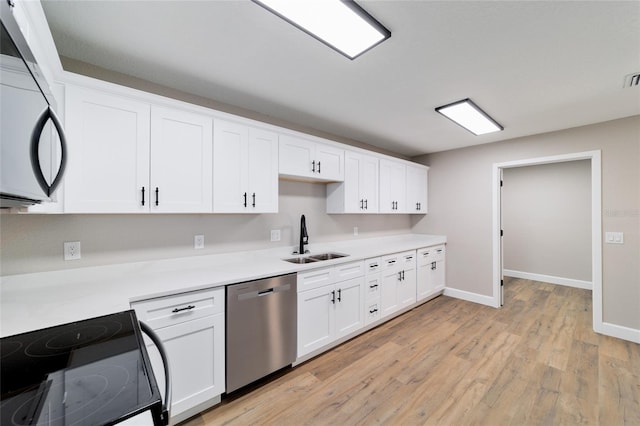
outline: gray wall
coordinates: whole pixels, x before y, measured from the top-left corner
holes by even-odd
[[[508,270],[586,281],[591,281],[591,163],[587,160],[503,169],[502,206],[502,227],[505,233],[503,238],[504,256],[504,268]]]
[[[310,243],[410,233],[410,218],[406,215],[327,215],[325,201],[326,185],[280,180],[279,214],[245,215],[196,214],[90,215],[0,214],[0,275],[7,275],[128,262],[287,246],[293,246],[297,243],[300,215],[305,213]],[[63,261],[63,241],[81,241],[82,260]],[[205,234],[205,249],[193,250],[193,239],[196,234]],[[282,242],[270,242],[270,229],[282,229]],[[359,227],[358,237],[353,235],[353,226]]]
[[[640,115],[599,124],[427,155],[416,159],[431,167],[429,171],[429,214],[423,218],[412,218],[414,232],[446,234],[448,239],[447,254],[447,286],[487,296],[492,295],[492,163],[594,150],[602,150],[602,185],[603,231],[624,231],[625,245],[603,244],[603,316],[605,322],[640,330]]]

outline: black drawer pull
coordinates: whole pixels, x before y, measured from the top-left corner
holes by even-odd
[[[372,289],[376,288],[379,286],[376,284],[368,286]]]
[[[195,307],[194,305],[190,305],[182,308],[176,308],[172,310],[172,313],[177,313],[194,309]]]
[[[246,209],[247,205],[247,193],[245,192],[243,196],[244,198],[244,206]]]
[[[372,314],[378,312],[378,311],[377,307],[376,309],[370,310],[369,313]]]
[[[141,190],[142,194],[142,196],[141,205],[144,206],[145,204],[145,187],[143,186]]]

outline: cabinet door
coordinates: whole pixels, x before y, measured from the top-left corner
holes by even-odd
[[[153,107],[151,111],[151,212],[177,213],[184,212],[203,213],[212,211],[212,117],[169,108]]]
[[[172,396],[171,416],[174,418],[194,407],[220,395],[225,392],[225,354],[224,313],[182,323],[177,325],[154,330],[162,340],[171,366]],[[163,366],[160,355],[150,342],[148,350],[155,376],[164,398],[164,390],[165,384]]]
[[[345,164],[344,183],[335,185],[344,185],[343,190],[343,194],[344,200],[339,200],[344,203],[344,213],[360,213],[364,212],[364,202],[361,196],[361,181],[360,177],[361,173],[361,159],[358,154],[347,152],[345,155]]]
[[[315,153],[314,157],[316,174],[314,176],[323,180],[336,181],[344,181],[344,163],[345,151],[336,147],[319,143],[315,147]],[[313,160],[312,162],[312,171],[313,169]]]
[[[422,300],[444,289],[446,284],[445,279],[445,261],[441,260],[442,261],[436,261],[418,266],[417,287],[417,300]]]
[[[248,152],[248,181],[247,191],[249,195],[249,211],[255,213],[278,213],[278,137],[277,133],[251,128],[249,129]]]
[[[405,213],[406,193],[406,167],[403,163],[386,160],[380,160],[380,173],[379,177],[380,191],[380,202],[379,209],[380,213]]]
[[[215,120],[214,127],[213,172],[213,211],[219,213],[232,213],[245,212],[250,204],[251,197],[247,191],[248,141],[249,135],[247,126],[221,120]]]
[[[379,185],[379,161],[377,157],[361,155],[360,165],[359,188],[360,192],[359,199],[364,199],[364,213],[378,213]]]
[[[136,213],[149,211],[150,190],[149,183],[150,105],[97,91],[69,85],[66,89],[65,124],[69,151],[67,172],[65,178],[65,213]]]
[[[422,214],[427,214],[427,184],[428,180],[426,167],[416,166],[407,166],[407,213]]]
[[[402,278],[398,285],[398,299],[399,309],[410,305],[416,302],[416,263],[415,252],[411,254],[406,254],[402,256],[400,265]]]
[[[336,339],[344,336],[356,331],[364,326],[363,309],[363,297],[364,277],[336,283],[335,325]]]
[[[334,316],[335,312],[334,308],[335,302],[332,298],[335,285],[330,285],[298,293],[298,318],[297,325],[298,329],[297,342],[297,356],[301,357],[329,343],[333,340],[335,323]]]
[[[313,166],[315,150],[313,142],[287,135],[280,135],[279,140],[279,174],[300,177],[314,177]]]
[[[381,317],[383,317],[391,314],[399,309],[398,294],[398,289],[401,277],[398,268],[388,268],[382,274],[380,297],[380,303]]]

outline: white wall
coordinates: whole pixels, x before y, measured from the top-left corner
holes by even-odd
[[[326,185],[280,180],[279,214],[228,215],[210,214],[78,215],[0,214],[0,275],[7,275],[128,262],[198,255],[296,245],[299,237],[300,214],[305,214],[310,243],[406,233],[410,233],[410,218],[406,215],[327,215],[325,201]],[[63,241],[81,241],[82,259],[77,261],[63,261]],[[205,234],[205,250],[193,250],[193,239],[196,234]],[[270,229],[282,229],[282,241],[274,244],[270,240]],[[353,226],[358,226],[359,236],[353,236]]]
[[[559,278],[591,282],[591,163],[587,160],[511,168],[503,169],[502,208],[502,218],[504,257],[504,269],[514,271]]]
[[[640,331],[640,115],[629,118],[555,132],[427,155],[416,159],[429,167],[429,213],[426,217],[412,219],[414,232],[447,234],[447,285],[453,288],[487,296],[492,296],[492,165],[496,163],[595,150],[602,151],[602,185],[603,231],[624,231],[625,245],[603,244],[603,321]]]

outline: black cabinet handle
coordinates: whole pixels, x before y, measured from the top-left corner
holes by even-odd
[[[316,172],[315,167],[315,163],[316,163],[314,159],[312,162],[312,172],[314,173]]]
[[[365,199],[365,205],[364,207],[366,211],[368,208],[368,201],[369,200]]]
[[[369,265],[370,269],[376,268],[378,267],[378,263],[373,263],[375,264],[371,264]]]
[[[256,208],[256,195],[254,192],[252,195],[252,207]]]
[[[396,263],[396,260],[394,259],[392,260],[388,260],[388,264],[390,265]]]
[[[364,207],[364,201],[362,198],[360,201],[360,205],[361,211]]]
[[[244,202],[243,204],[246,209],[247,205],[247,193],[245,192],[243,196],[244,198]]]
[[[398,281],[401,281],[402,279],[402,273],[400,270],[398,273]]]
[[[141,189],[142,198],[141,199],[141,205],[144,206],[145,204],[145,189],[144,185]]]
[[[369,311],[370,315],[371,314],[378,312],[378,311],[377,307],[376,309],[370,310]]]
[[[432,262],[431,265],[431,270],[436,270],[437,268],[437,264],[436,262]]]
[[[159,204],[159,189],[160,188],[156,187],[155,192],[156,199],[155,201],[155,205],[158,206]]]
[[[193,305],[188,305],[188,306],[181,308],[176,308],[172,310],[172,313],[177,313],[194,309],[196,307]]]
[[[318,173],[321,173],[321,163],[322,162],[318,161]]]
[[[376,284],[374,285],[370,285],[370,287],[371,289],[376,288],[379,286]]]
[[[335,303],[335,299],[336,301],[335,295],[335,291],[330,292],[332,293],[332,297],[331,301],[334,305]]]
[[[403,269],[402,274],[402,279],[404,282],[405,278],[405,272]]]
[[[337,298],[340,303],[341,301],[341,289],[338,289],[338,298]]]

